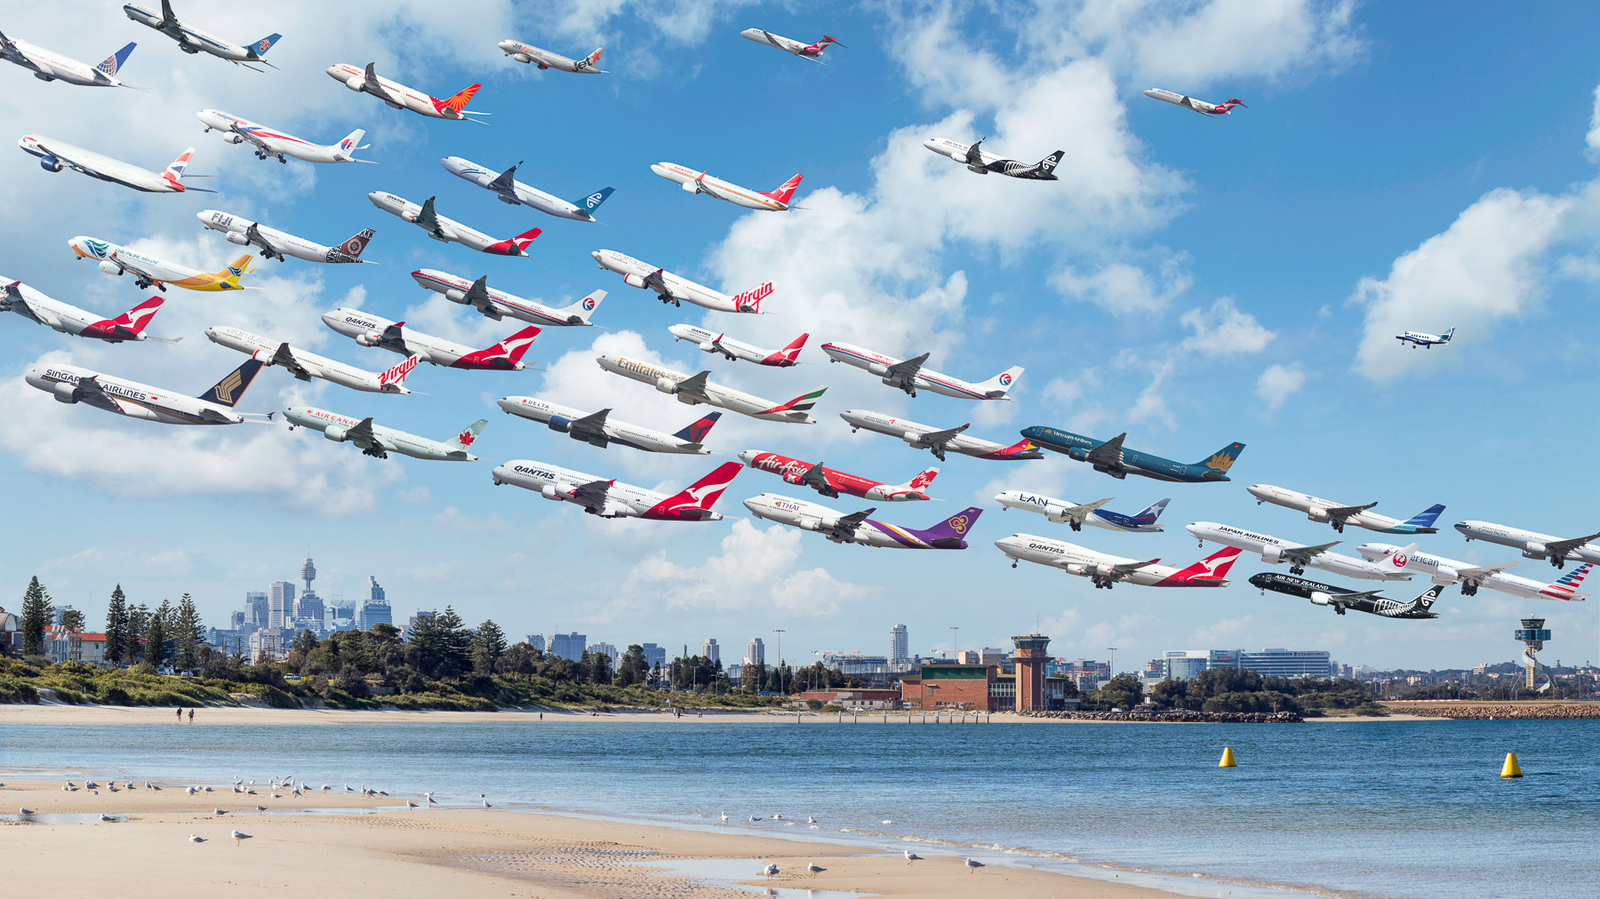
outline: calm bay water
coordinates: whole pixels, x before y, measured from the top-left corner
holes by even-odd
[[[990,725],[714,723],[710,718],[673,722],[527,720],[520,717],[483,724],[256,726],[0,726],[0,766],[212,782],[290,775],[312,784],[365,785],[395,793],[434,790],[443,798],[475,802],[480,791],[493,801],[699,826],[725,809],[738,822],[750,816],[821,819],[821,832],[765,820],[758,828],[787,836],[828,835],[847,827],[864,844],[957,852],[897,842],[906,838],[1028,851],[1030,865],[1109,864],[1170,873],[1306,887],[1339,893],[1453,899],[1465,896],[1600,897],[1600,721],[1387,722],[1291,725]],[[1517,752],[1527,776],[1517,782],[1497,777],[1507,750]],[[1215,768],[1224,745],[1234,748],[1240,768]],[[1224,891],[1192,883],[1204,895]]]

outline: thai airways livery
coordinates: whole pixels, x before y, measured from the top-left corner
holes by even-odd
[[[728,337],[725,332],[715,332],[696,326],[685,324],[676,324],[668,329],[676,341],[689,340],[704,352],[723,355],[730,361],[742,360],[773,367],[789,367],[797,364],[797,358],[809,336],[806,332],[779,350],[771,351]]]
[[[521,371],[526,367],[522,359],[540,333],[539,327],[526,327],[487,348],[477,349],[406,327],[405,322],[397,322],[356,309],[340,308],[321,315],[323,323],[342,335],[353,338],[358,345],[381,348],[405,356],[419,356],[422,361],[433,365],[464,370]]]
[[[995,500],[1007,509],[1018,509],[1043,515],[1053,523],[1068,523],[1073,531],[1081,531],[1083,525],[1088,524],[1109,530],[1138,533],[1156,533],[1164,530],[1155,523],[1171,498],[1162,498],[1135,515],[1127,515],[1103,509],[1113,498],[1105,498],[1089,503],[1079,504],[1025,491],[1007,490],[996,495]]]
[[[652,171],[661,177],[679,184],[686,191],[692,194],[701,194],[746,208],[761,211],[787,211],[790,207],[790,201],[802,178],[798,173],[775,190],[768,192],[757,192],[709,175],[704,171],[698,171],[670,162],[661,162],[651,166]]]
[[[741,36],[748,40],[775,48],[790,54],[826,66],[820,57],[829,46],[847,47],[830,36],[826,35],[816,42],[809,44],[757,28],[749,28],[741,32]]]
[[[1505,573],[1506,569],[1522,563],[1514,562],[1490,566],[1475,566],[1469,563],[1416,551],[1415,545],[1403,547],[1380,543],[1368,543],[1356,548],[1363,557],[1383,566],[1427,575],[1438,585],[1460,584],[1462,596],[1472,596],[1484,587],[1521,598],[1547,600],[1582,601],[1588,594],[1575,592],[1590,568],[1588,562],[1551,583],[1546,583]]]
[[[181,179],[195,150],[191,146],[162,171],[158,173],[61,141],[41,135],[24,135],[17,143],[23,151],[38,158],[41,167],[50,172],[59,172],[66,168],[93,178],[144,192],[159,193],[179,193],[188,191],[211,192],[215,191],[182,184]]]
[[[279,366],[286,369],[298,380],[307,381],[315,377],[359,391],[407,395],[410,391],[404,386],[405,379],[420,360],[415,354],[383,372],[370,372],[303,350],[293,348],[286,342],[277,341],[236,328],[225,326],[213,326],[206,330],[207,337],[215,343],[248,355],[262,364]]]
[[[487,254],[507,256],[527,256],[526,248],[543,232],[538,228],[533,228],[515,237],[499,240],[454,220],[436,214],[434,207],[435,197],[430,197],[420,206],[406,199],[387,192],[375,191],[368,194],[370,201],[377,207],[419,227],[433,239],[446,243],[455,242]]]
[[[744,501],[744,506],[757,518],[771,520],[790,527],[822,533],[829,540],[836,543],[850,543],[879,548],[962,550],[967,548],[966,536],[982,512],[980,508],[970,507],[927,529],[908,528],[871,519],[874,508],[843,515],[828,507],[804,500],[768,493],[764,493]]]
[[[1089,578],[1097,589],[1110,589],[1118,583],[1158,587],[1225,587],[1229,585],[1226,575],[1240,553],[1239,548],[1227,547],[1183,569],[1158,564],[1160,559],[1141,560],[1110,555],[1065,542],[1028,534],[1019,533],[998,540],[995,545],[1012,561],[1012,568],[1023,560],[1063,570],[1068,574]]]
[[[1235,107],[1248,108],[1236,98],[1231,98],[1219,104],[1214,104],[1160,88],[1151,88],[1142,92],[1147,97],[1180,106],[1206,116],[1217,116],[1229,114]]]
[[[1404,570],[1329,551],[1341,541],[1315,545],[1296,544],[1271,536],[1213,522],[1195,522],[1186,526],[1186,530],[1202,544],[1208,540],[1260,554],[1262,561],[1268,564],[1288,563],[1292,574],[1301,575],[1308,566],[1332,573],[1358,578],[1381,580],[1409,580],[1411,575]]]
[[[285,410],[285,418],[291,430],[299,426],[321,431],[326,438],[335,442],[349,442],[359,447],[364,455],[386,460],[390,451],[422,460],[445,461],[478,461],[477,457],[467,451],[477,440],[487,423],[487,419],[479,419],[448,441],[438,441],[375,424],[371,417],[360,419],[309,406],[292,406]]]
[[[364,69],[341,63],[330,66],[325,70],[329,76],[342,83],[350,90],[369,94],[378,98],[394,109],[406,109],[428,117],[457,121],[480,121],[473,117],[489,114],[466,110],[466,105],[482,85],[474,83],[446,100],[441,100],[410,87],[377,75],[375,71],[375,63],[369,63]]]
[[[592,326],[589,318],[608,293],[598,289],[575,303],[561,308],[548,307],[487,286],[487,275],[473,281],[437,270],[421,269],[413,272],[412,277],[420,286],[443,295],[452,302],[472,307],[486,317],[498,321],[507,316],[539,326]]]
[[[1430,349],[1435,345],[1445,345],[1451,342],[1455,329],[1453,327],[1442,335],[1416,331],[1406,331],[1395,337],[1403,344],[1409,344],[1413,350],[1419,346],[1425,349]]]
[[[1380,591],[1354,591],[1293,576],[1269,572],[1252,575],[1248,582],[1264,592],[1268,590],[1287,595],[1308,599],[1312,605],[1332,607],[1338,615],[1344,615],[1350,609],[1382,617],[1402,619],[1430,619],[1440,617],[1430,609],[1444,588],[1440,585],[1433,585],[1412,600],[1404,601],[1383,597]]]
[[[984,382],[976,383],[967,382],[924,367],[930,354],[925,353],[911,359],[901,360],[853,345],[841,343],[823,343],[821,348],[833,362],[843,362],[868,371],[880,377],[884,384],[901,390],[913,397],[921,389],[960,399],[989,400],[1007,400],[1009,391],[1024,371],[1021,366],[1014,366]]]
[[[57,401],[67,404],[82,404],[127,417],[174,425],[224,425],[241,423],[247,420],[271,420],[271,414],[235,412],[234,408],[263,364],[251,358],[198,397],[192,397],[70,365],[54,363],[36,363],[24,376],[28,384],[51,394]]]
[[[1587,563],[1600,563],[1600,546],[1592,542],[1600,538],[1600,533],[1580,537],[1564,538],[1488,522],[1468,520],[1455,524],[1454,528],[1469,542],[1475,539],[1519,549],[1527,559],[1548,559],[1555,568],[1562,568],[1569,557]]]
[[[603,249],[590,253],[601,268],[623,275],[624,282],[630,286],[655,292],[662,301],[679,307],[683,300],[715,311],[760,314],[762,301],[772,293],[774,285],[770,280],[751,290],[732,296],[727,295],[615,251]]]
[[[133,51],[135,44],[129,43],[97,65],[91,65],[18,39],[12,38],[0,31],[0,59],[11,62],[33,72],[35,77],[46,82],[59,80],[71,84],[83,86],[117,86],[130,87],[114,77]]]
[[[130,19],[153,29],[175,40],[182,51],[191,54],[203,52],[259,72],[253,63],[277,68],[264,60],[264,54],[281,38],[281,34],[272,34],[245,45],[240,45],[186,24],[177,18],[169,0],[161,0],[161,10],[159,14],[147,7],[136,4],[128,4],[123,7],[125,13]]]
[[[607,354],[596,359],[602,369],[634,380],[653,385],[660,392],[676,396],[680,402],[691,405],[705,403],[759,419],[813,425],[816,421],[808,414],[826,390],[827,385],[821,385],[806,393],[785,402],[779,403],[709,382],[709,370],[690,375],[626,357]]]
[[[144,330],[164,302],[162,297],[153,296],[121,315],[108,319],[67,303],[52,298],[17,281],[0,276],[3,293],[0,297],[0,312],[12,312],[24,318],[65,334],[116,343],[152,339],[176,344],[181,338],[166,339],[149,337]]]
[[[1346,505],[1273,485],[1258,484],[1247,487],[1248,491],[1259,503],[1271,503],[1304,512],[1311,521],[1329,523],[1335,531],[1342,533],[1347,524],[1378,532],[1400,534],[1432,534],[1438,531],[1434,524],[1445,507],[1441,504],[1436,504],[1407,520],[1403,521],[1371,512],[1376,502],[1359,505]]]
[[[812,463],[775,453],[755,450],[746,450],[738,456],[750,468],[778,475],[789,484],[808,487],[826,497],[837,498],[843,494],[879,501],[894,502],[932,499],[925,491],[938,474],[939,468],[927,468],[903,484],[892,485],[825,467],[820,463]]]
[[[1021,430],[1022,436],[1037,446],[1067,455],[1070,459],[1091,464],[1096,471],[1121,479],[1133,474],[1159,480],[1195,483],[1231,480],[1225,475],[1244,448],[1244,443],[1233,443],[1197,463],[1187,464],[1133,450],[1123,449],[1126,432],[1105,442],[1052,427],[1035,426]]]
[[[513,460],[496,467],[492,473],[495,486],[509,484],[534,491],[549,500],[570,502],[583,508],[585,512],[604,518],[637,518],[668,521],[716,521],[724,517],[710,509],[743,467],[737,462],[724,463],[684,490],[669,495],[533,460]]]
[[[462,157],[451,156],[441,160],[442,166],[452,174],[493,192],[500,201],[512,205],[523,205],[553,216],[573,220],[591,222],[597,221],[593,214],[614,191],[610,186],[602,188],[574,201],[567,201],[516,180],[515,175],[519,162],[503,172],[497,173]]]
[[[196,117],[206,126],[204,131],[218,130],[224,132],[226,142],[236,145],[248,143],[254,147],[258,160],[275,158],[281,163],[287,163],[287,156],[314,163],[358,163],[377,164],[370,160],[354,158],[353,152],[370,146],[359,144],[366,131],[357,129],[336,144],[318,145],[288,133],[217,110],[206,109],[198,112]]]
[[[132,273],[140,290],[154,287],[164,293],[168,284],[196,291],[224,291],[246,289],[238,282],[242,276],[250,272],[251,254],[240,255],[229,267],[214,273],[206,273],[140,253],[119,245],[85,236],[77,236],[68,241],[76,259],[87,259],[98,262],[99,269],[106,274],[120,276],[125,273]]]
[[[923,145],[932,152],[964,164],[970,172],[986,175],[992,172],[1019,179],[1054,181],[1059,180],[1054,174],[1054,170],[1064,155],[1064,151],[1058,150],[1036,163],[1032,164],[983,152],[980,147],[985,137],[970,145],[963,144],[943,138],[929,138]]]
[[[1033,460],[1043,458],[1043,454],[1031,443],[1025,439],[1009,446],[966,435],[970,423],[947,429],[941,429],[873,411],[853,409],[840,413],[840,417],[855,430],[864,429],[902,439],[914,449],[928,449],[939,461],[945,461],[947,452],[951,451],[981,459],[998,460]]]
[[[499,42],[497,46],[508,56],[517,62],[534,65],[541,70],[555,69],[565,72],[579,74],[608,74],[596,67],[604,51],[603,47],[595,49],[591,54],[580,59],[573,59],[511,38]]]
[[[335,246],[325,246],[242,217],[216,210],[205,210],[195,214],[206,229],[219,232],[231,243],[242,246],[254,246],[260,248],[264,257],[280,261],[290,256],[317,263],[342,264],[369,262],[360,256],[376,232],[372,229],[365,229]]]
[[[703,446],[705,438],[721,416],[721,412],[711,412],[677,432],[668,434],[612,418],[610,407],[591,413],[554,403],[538,397],[508,396],[496,401],[500,408],[507,413],[546,424],[552,430],[603,450],[613,443],[642,451],[683,454],[710,454]]]

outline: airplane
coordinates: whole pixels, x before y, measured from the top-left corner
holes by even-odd
[[[281,38],[281,34],[272,34],[246,45],[239,45],[187,25],[176,17],[169,0],[161,0],[161,14],[141,5],[129,4],[123,7],[125,13],[131,20],[150,27],[175,40],[183,52],[193,54],[203,51],[254,71],[262,71],[249,63],[257,63],[277,68],[263,59],[264,54]]]
[[[487,419],[479,419],[448,441],[438,441],[375,424],[372,418],[357,419],[313,407],[292,405],[283,413],[291,431],[297,426],[320,430],[327,439],[337,442],[350,442],[358,446],[363,454],[386,460],[390,451],[421,460],[478,462],[478,457],[466,452],[477,440],[487,423]]]
[[[947,450],[978,458],[993,460],[1032,460],[1044,458],[1043,453],[1027,440],[1008,446],[965,435],[970,423],[947,429],[940,429],[876,412],[852,409],[840,413],[840,417],[856,431],[862,428],[902,439],[914,449],[929,449],[938,460],[945,461]]]
[[[0,312],[13,312],[25,318],[65,334],[101,340],[110,343],[151,339],[169,343],[178,343],[182,338],[152,338],[144,333],[144,329],[162,305],[163,297],[152,297],[119,316],[107,319],[83,309],[54,299],[20,282],[0,277],[0,284],[4,284],[4,294],[0,298]]]
[[[195,149],[190,147],[159,174],[105,155],[40,135],[25,135],[17,141],[20,148],[38,158],[42,168],[50,172],[59,172],[66,168],[96,179],[120,185],[144,192],[161,193],[178,193],[190,191],[215,193],[216,191],[182,184],[181,179]]]
[[[876,510],[871,508],[843,515],[827,506],[770,493],[764,493],[746,500],[742,503],[756,518],[771,520],[783,525],[821,533],[834,543],[850,543],[879,548],[965,550],[968,545],[964,537],[981,514],[981,508],[970,507],[926,529],[914,529],[894,525],[867,518]]]
[[[1028,164],[1020,161],[983,152],[980,147],[985,137],[970,145],[963,144],[943,138],[930,138],[923,143],[926,149],[964,164],[969,171],[979,174],[997,173],[1018,179],[1055,181],[1060,179],[1054,175],[1054,170],[1064,155],[1063,149],[1056,151],[1035,164]]]
[[[1203,115],[1216,116],[1228,114],[1235,107],[1249,108],[1235,97],[1220,104],[1213,104],[1159,88],[1151,88],[1142,92],[1145,96],[1184,107]]]
[[[721,417],[722,412],[711,412],[673,435],[610,418],[610,408],[590,413],[553,403],[537,397],[521,396],[507,396],[495,401],[506,413],[547,424],[550,429],[602,449],[613,443],[643,451],[682,454],[711,454],[703,445],[704,438]]]
[[[452,302],[473,307],[485,317],[498,321],[507,316],[541,326],[593,326],[588,318],[608,293],[603,290],[596,290],[575,303],[558,309],[530,301],[486,286],[487,275],[473,281],[436,270],[422,269],[413,272],[412,277],[421,286],[439,293]]]
[[[175,425],[217,425],[238,424],[248,420],[261,420],[260,413],[238,413],[233,408],[258,373],[262,363],[250,358],[197,398],[184,395],[74,366],[57,363],[36,363],[24,376],[28,384],[53,395],[57,401],[67,404],[82,404],[128,417]],[[269,421],[273,414],[267,413],[264,418]]]
[[[633,287],[654,291],[663,302],[678,306],[684,301],[716,311],[755,314],[760,312],[761,302],[773,292],[773,282],[769,281],[753,289],[731,297],[666,271],[615,251],[601,249],[590,253],[602,269],[623,275],[625,283]]]
[[[1419,346],[1429,350],[1434,345],[1445,345],[1451,342],[1455,328],[1453,327],[1441,335],[1409,330],[1400,335],[1396,335],[1396,339],[1400,340],[1403,344],[1409,343],[1413,350]]]
[[[1258,484],[1247,487],[1248,492],[1256,498],[1258,505],[1267,502],[1304,512],[1310,521],[1330,523],[1335,531],[1342,533],[1347,524],[1378,532],[1400,534],[1434,534],[1438,529],[1433,525],[1445,507],[1441,504],[1436,504],[1405,521],[1370,512],[1377,502],[1356,506],[1344,505],[1325,499],[1271,485]]]
[[[715,199],[723,200],[745,208],[761,211],[787,211],[790,207],[790,201],[803,176],[797,174],[771,192],[757,192],[706,174],[703,170],[698,172],[674,163],[664,161],[651,166],[651,170],[661,177],[679,184],[684,190],[693,194],[704,194]]]
[[[492,475],[495,486],[510,484],[537,492],[546,499],[569,502],[582,506],[586,512],[604,518],[640,518],[648,520],[686,521],[716,521],[724,516],[710,510],[742,468],[738,462],[724,463],[686,489],[670,495],[532,460],[512,460],[495,467]]]
[[[1073,544],[1027,534],[1018,533],[996,541],[995,545],[1011,560],[1013,569],[1022,560],[1061,569],[1068,574],[1090,578],[1096,588],[1112,589],[1117,582],[1154,587],[1227,587],[1230,582],[1224,577],[1241,552],[1238,548],[1228,547],[1182,569],[1159,565],[1159,559],[1141,560],[1108,555]]]
[[[604,51],[603,47],[595,49],[589,56],[576,60],[512,39],[500,41],[497,46],[508,56],[520,63],[531,63],[541,70],[555,69],[566,72],[580,74],[609,74],[596,68]]]
[[[835,362],[843,362],[879,375],[884,384],[898,388],[914,398],[919,388],[955,398],[982,400],[1006,400],[1016,378],[1024,372],[1024,367],[1014,366],[986,381],[974,384],[923,367],[930,354],[925,353],[908,360],[900,360],[849,344],[823,343],[820,348]]]
[[[229,267],[214,273],[207,273],[136,252],[126,247],[85,236],[77,236],[68,241],[76,259],[98,260],[98,267],[103,273],[120,276],[126,271],[134,274],[138,288],[142,290],[153,286],[164,293],[167,284],[198,291],[225,291],[246,289],[238,283],[240,278],[251,271],[249,265],[253,258],[250,254],[240,255]]]
[[[1163,498],[1135,515],[1130,516],[1105,510],[1101,507],[1113,499],[1107,498],[1084,504],[1076,504],[1054,498],[1022,491],[1005,491],[996,495],[995,500],[1008,510],[1013,508],[1045,515],[1052,523],[1068,523],[1073,531],[1080,531],[1084,523],[1110,530],[1140,533],[1155,533],[1164,530],[1155,523],[1171,498]]]
[[[440,100],[410,87],[376,75],[374,63],[369,63],[364,70],[348,64],[331,65],[324,71],[353,91],[371,94],[396,109],[406,109],[425,116],[442,119],[479,121],[471,117],[490,114],[465,110],[466,105],[482,85],[474,83],[446,100]]]
[[[741,32],[741,36],[754,42],[771,46],[800,58],[815,62],[821,65],[827,65],[820,59],[821,55],[828,46],[832,45],[847,49],[846,45],[837,42],[833,37],[825,35],[817,42],[807,45],[799,41],[756,28],[750,28]]]
[[[1600,533],[1574,538],[1564,538],[1487,522],[1469,520],[1455,524],[1454,528],[1469,542],[1475,539],[1516,548],[1528,559],[1548,559],[1555,568],[1562,568],[1569,557],[1588,563],[1600,563],[1600,546],[1590,542],[1600,538]]]
[[[11,38],[0,31],[0,58],[31,70],[36,78],[48,82],[57,80],[80,86],[114,86],[132,87],[113,77],[131,54],[136,45],[129,43],[97,65],[93,66],[21,40]]]
[[[296,136],[218,110],[206,109],[198,112],[197,117],[205,126],[205,134],[214,129],[226,132],[225,140],[232,144],[250,143],[256,150],[256,157],[262,161],[275,156],[280,163],[286,163],[288,156],[314,163],[355,163],[378,164],[371,160],[353,158],[352,152],[370,147],[358,144],[366,132],[359,128],[334,145],[317,145]]]
[[[421,228],[433,239],[443,242],[455,242],[484,253],[507,256],[527,256],[526,249],[542,233],[542,229],[534,228],[512,238],[498,240],[453,220],[436,214],[434,208],[435,197],[430,197],[420,206],[394,194],[380,191],[368,193],[369,200],[377,207]]]
[[[1589,595],[1574,592],[1591,566],[1588,562],[1550,584],[1504,573],[1506,569],[1522,563],[1514,562],[1491,566],[1474,566],[1469,563],[1415,551],[1415,545],[1402,548],[1380,543],[1368,543],[1356,548],[1363,557],[1384,566],[1399,570],[1409,570],[1430,576],[1435,584],[1447,586],[1459,582],[1463,596],[1474,596],[1481,586],[1521,598],[1581,601]]]
[[[723,355],[730,361],[743,360],[766,366],[779,367],[790,367],[797,364],[797,358],[810,334],[804,333],[778,351],[770,351],[727,337],[725,333],[715,333],[701,327],[685,324],[676,324],[667,329],[678,340],[690,340],[704,352]]]
[[[614,191],[612,187],[605,187],[571,203],[515,180],[516,169],[524,163],[519,162],[503,172],[497,173],[462,157],[452,156],[441,159],[441,164],[447,171],[493,192],[500,201],[512,205],[523,205],[556,217],[587,222],[597,222],[593,214]]]
[[[366,347],[378,347],[405,356],[415,355],[431,365],[467,370],[522,371],[526,366],[521,360],[540,333],[539,327],[526,327],[485,349],[475,350],[468,346],[426,334],[405,326],[405,322],[395,322],[357,309],[341,308],[321,315],[321,319],[328,327]]]
[[[816,421],[808,414],[828,387],[821,385],[786,402],[779,403],[709,382],[710,371],[702,371],[692,376],[626,357],[606,354],[598,357],[597,362],[603,370],[654,386],[658,391],[676,396],[680,402],[691,405],[705,403],[758,419],[813,425]]]
[[[928,468],[916,475],[904,484],[892,485],[828,468],[819,463],[811,463],[771,452],[746,450],[738,456],[748,467],[778,475],[789,484],[810,487],[823,496],[837,498],[844,494],[876,501],[894,502],[932,499],[924,490],[931,484],[939,472],[939,468]]]
[[[383,372],[370,372],[302,350],[295,349],[285,342],[276,341],[236,328],[225,326],[212,326],[205,331],[209,340],[220,345],[246,354],[264,364],[285,367],[297,380],[308,381],[314,376],[359,391],[398,394],[410,394],[403,382],[421,358],[415,354]]]
[[[1306,598],[1314,605],[1331,606],[1338,615],[1344,615],[1350,609],[1387,618],[1410,619],[1430,619],[1440,617],[1431,611],[1431,606],[1445,588],[1441,585],[1433,585],[1410,601],[1401,601],[1382,597],[1379,591],[1354,591],[1297,577],[1267,572],[1250,576],[1249,582],[1264,592],[1268,590],[1287,595]]]
[[[1052,427],[1035,426],[1021,430],[1021,435],[1036,446],[1062,453],[1077,461],[1090,463],[1097,471],[1122,480],[1130,473],[1158,480],[1194,483],[1228,481],[1226,474],[1244,447],[1242,443],[1233,443],[1197,463],[1185,464],[1148,454],[1123,448],[1126,432],[1103,442]]]
[[[1410,580],[1410,573],[1370,561],[1328,551],[1342,541],[1313,545],[1294,544],[1275,537],[1212,522],[1193,522],[1185,529],[1203,545],[1207,540],[1259,554],[1263,562],[1270,564],[1289,563],[1291,574],[1302,575],[1307,566],[1335,574],[1370,580]]]
[[[365,229],[333,247],[322,245],[241,217],[215,210],[205,210],[195,214],[205,228],[220,232],[229,242],[243,246],[253,245],[261,249],[263,257],[280,261],[290,256],[312,262],[337,264],[369,262],[360,256],[376,232],[371,229]]]

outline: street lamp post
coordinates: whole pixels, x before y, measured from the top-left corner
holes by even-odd
[[[776,642],[777,664],[775,669],[778,677],[778,691],[780,695],[784,695],[782,672],[782,665],[783,659],[781,649],[781,635],[786,632],[785,629],[773,629],[773,633],[777,635]]]

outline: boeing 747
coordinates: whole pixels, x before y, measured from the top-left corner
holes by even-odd
[[[419,356],[423,362],[438,366],[465,370],[522,371],[526,367],[522,359],[540,333],[539,327],[528,326],[485,349],[477,349],[418,331],[398,322],[355,309],[341,308],[321,315],[322,320],[328,327],[366,347],[377,347],[405,356]]]
[[[886,523],[869,518],[875,508],[842,515],[833,509],[816,503],[764,492],[742,503],[756,518],[771,520],[783,525],[821,533],[833,543],[850,543],[879,548],[963,550],[968,546],[965,537],[982,512],[980,508],[970,507],[927,529],[914,529]]]

